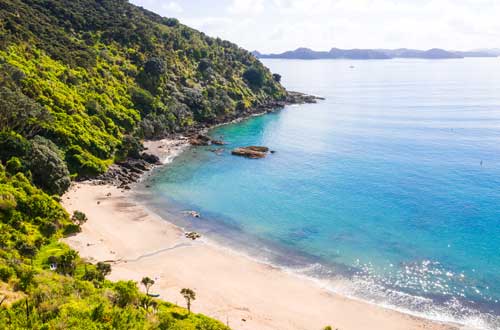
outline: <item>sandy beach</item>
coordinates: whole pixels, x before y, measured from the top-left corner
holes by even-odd
[[[184,301],[179,292],[184,287],[192,288],[198,295],[192,306],[194,311],[216,318],[234,329],[264,330],[277,329],[291,330],[320,329],[328,325],[343,330],[366,330],[459,329],[455,326],[430,321],[341,296],[328,292],[312,281],[302,279],[279,269],[256,261],[201,239],[194,241],[185,237],[183,230],[154,214],[133,199],[133,191],[124,191],[109,185],[97,185],[90,183],[75,183],[63,197],[63,204],[70,213],[76,210],[84,212],[88,218],[80,234],[63,240],[79,252],[81,256],[93,262],[107,261],[112,263],[111,280],[139,280],[146,275],[157,280],[152,290],[160,294],[162,299],[184,305]],[[149,153],[159,149],[166,151],[168,147],[159,147],[163,142],[147,145]],[[168,159],[169,152],[165,152],[160,158]],[[173,152],[179,152],[177,148],[171,148]]]

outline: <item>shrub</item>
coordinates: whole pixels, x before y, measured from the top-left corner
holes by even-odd
[[[257,67],[253,66],[249,68],[244,72],[243,77],[252,88],[261,88],[263,85],[265,80],[265,76],[263,70]]]
[[[33,100],[29,98],[19,90],[12,90],[6,87],[0,87],[0,131],[5,131],[10,130],[15,131],[26,137],[31,137],[40,131],[43,125],[49,121],[50,116],[48,111]]]
[[[21,161],[18,157],[13,157],[7,161],[6,166],[6,170],[9,174],[13,175],[21,171],[22,171],[22,166],[23,168]]]
[[[38,136],[31,142],[30,155],[27,161],[28,162],[28,166],[32,174],[34,183],[41,188],[51,194],[55,194],[62,195],[69,187],[71,182],[68,169],[61,156],[62,153],[59,150],[56,145],[49,140]]]
[[[4,212],[12,210],[16,208],[17,204],[14,196],[10,193],[6,191],[0,191],[0,211],[4,211]]]
[[[13,157],[24,158],[28,153],[30,145],[28,141],[20,135],[14,132],[10,131],[0,131],[0,161],[6,162]]]
[[[0,280],[5,281],[3,282],[8,282],[9,279],[15,274],[13,269],[12,268],[5,265],[0,265]]]
[[[144,149],[141,142],[138,138],[131,135],[125,135],[120,146],[117,151],[115,157],[116,155],[117,160],[123,160],[129,157],[137,159],[140,158],[140,154]]]
[[[134,281],[119,281],[114,285],[114,289],[117,294],[115,303],[120,307],[124,307],[128,305],[135,304],[138,302],[139,292],[136,285]]]
[[[139,88],[133,88],[131,91],[131,97],[135,107],[137,109],[142,113],[140,114],[146,115],[150,113],[154,110],[154,102],[155,100],[151,93],[143,89]]]
[[[75,224],[68,224],[64,227],[63,234],[66,236],[73,235],[78,233],[81,232],[81,228],[79,225]]]
[[[72,221],[76,224],[80,226],[85,223],[88,219],[86,215],[82,212],[77,210],[75,210],[71,218]]]

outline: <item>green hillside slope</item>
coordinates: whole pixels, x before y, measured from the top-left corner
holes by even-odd
[[[1,0],[0,6],[0,329],[226,329],[224,325],[201,315],[190,314],[182,308],[154,300],[140,293],[133,282],[112,283],[104,279],[110,267],[104,264],[92,265],[80,259],[76,253],[57,241],[63,236],[79,231],[80,219],[68,215],[59,204],[59,197],[69,186],[72,179],[91,177],[104,172],[111,163],[126,157],[139,145],[141,139],[162,137],[171,133],[184,132],[247,115],[256,109],[286,99],[287,93],[279,83],[279,76],[271,74],[253,55],[229,42],[212,38],[181,24],[174,18],[164,18],[121,0]],[[56,270],[50,270],[50,264],[59,264]]]

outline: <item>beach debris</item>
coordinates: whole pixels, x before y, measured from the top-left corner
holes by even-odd
[[[200,213],[197,212],[193,210],[189,210],[191,211],[184,211],[183,213],[187,215],[189,215],[196,218],[200,218],[201,217]]]
[[[97,205],[100,205],[101,201],[97,201]]]
[[[160,294],[156,293],[148,293],[147,295],[150,297],[156,298],[160,297]]]
[[[195,232],[186,232],[185,235],[186,238],[190,239],[195,240],[201,237],[201,235],[199,233]]]
[[[106,197],[110,197],[112,195],[110,191],[109,193],[106,194]]]
[[[245,147],[240,147],[233,150],[232,149],[232,154],[237,156],[241,156],[253,159],[265,158],[266,157],[268,152],[269,152],[269,148],[262,146],[249,146]]]

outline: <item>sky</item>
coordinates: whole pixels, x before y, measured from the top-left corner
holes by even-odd
[[[500,47],[500,0],[204,0],[129,0],[133,3],[167,17],[176,17],[184,24],[202,31],[211,36],[229,40],[249,50],[257,50],[264,53],[274,53],[304,47],[320,50],[328,50],[333,47],[342,48],[415,48],[419,49],[442,48],[453,50],[463,50]]]

